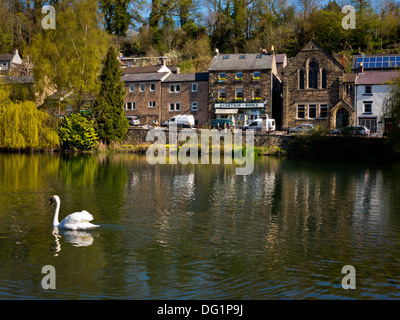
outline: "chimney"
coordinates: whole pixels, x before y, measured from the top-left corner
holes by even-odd
[[[346,69],[346,58],[344,54],[343,55],[341,61],[341,65],[344,66],[342,67]]]
[[[166,66],[166,59],[167,61],[166,57],[161,57],[161,64],[164,66]]]
[[[357,73],[363,73],[364,69],[363,65],[361,62],[358,68]]]
[[[215,56],[218,56],[219,54],[219,49],[217,48],[215,48],[214,53]]]
[[[268,51],[266,49],[262,49],[261,52],[261,54],[266,55],[268,54]]]
[[[14,50],[14,55],[18,55],[18,49],[16,47]]]
[[[271,52],[270,50],[271,54],[275,54],[275,52],[274,45],[271,46]]]

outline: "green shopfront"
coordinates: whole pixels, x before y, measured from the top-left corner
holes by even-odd
[[[215,103],[214,105],[216,118],[219,119],[223,118],[230,119],[234,124],[236,126],[240,127],[249,123],[253,120],[261,117],[264,112],[265,108],[265,104],[261,102],[259,103]]]

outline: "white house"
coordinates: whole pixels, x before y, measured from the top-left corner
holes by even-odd
[[[357,124],[367,127],[371,133],[377,133],[382,134],[385,130],[385,120],[383,116],[383,108],[384,102],[390,91],[390,81],[396,78],[400,75],[398,71],[376,71],[362,72],[362,70],[357,76],[355,82],[355,103],[357,115]]]
[[[16,49],[15,48],[14,53],[10,54],[0,54],[0,71],[7,71],[13,67],[15,65],[21,65],[23,62],[18,53],[18,50]]]

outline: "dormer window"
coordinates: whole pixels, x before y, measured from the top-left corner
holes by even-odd
[[[245,55],[241,55],[240,54],[239,59],[245,59]]]
[[[224,54],[223,59],[229,59],[229,55],[225,55]]]
[[[262,58],[262,54],[258,54],[256,57],[257,59],[261,59]]]

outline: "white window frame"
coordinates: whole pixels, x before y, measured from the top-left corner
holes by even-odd
[[[136,110],[136,103],[134,102],[128,101],[130,102],[126,102],[125,105],[125,109],[128,110]],[[128,106],[130,103],[131,107],[129,108]]]
[[[145,86],[146,88],[145,83],[140,83],[140,87],[139,91],[141,92],[145,92]]]
[[[181,103],[179,102],[175,102],[177,103],[169,103],[169,111],[181,111]]]
[[[372,95],[372,86],[370,85],[366,85],[364,88],[364,94],[367,95]],[[366,92],[369,91],[371,92]],[[367,90],[368,89],[370,90]]]
[[[156,101],[149,101],[148,106],[150,108],[155,108],[156,106]]]
[[[308,113],[307,111],[308,115],[308,119],[317,119],[317,104],[308,104]],[[314,106],[315,108],[315,117],[310,117],[310,106]]]
[[[298,104],[297,106],[296,115],[296,119],[300,119],[302,120],[306,119],[306,108],[307,104]],[[299,115],[299,108],[302,107],[304,111],[304,116],[300,118]]]
[[[328,117],[328,113],[329,109],[328,108],[328,104],[320,104],[319,107],[319,119],[327,119]],[[326,117],[322,117],[321,114],[322,116],[322,108],[326,108]]]
[[[191,91],[194,92],[198,92],[198,84],[196,83],[192,83],[191,87]]]
[[[192,102],[191,105],[191,110],[194,111],[198,111],[198,102]]]
[[[181,93],[181,84],[170,84],[169,87],[169,92],[172,93]],[[179,85],[179,91],[177,88]]]
[[[371,101],[364,101],[363,104],[363,114],[373,114],[373,102]],[[369,105],[370,107],[370,111],[367,112],[366,109],[366,105]]]
[[[129,84],[129,92],[135,92],[135,84]]]

